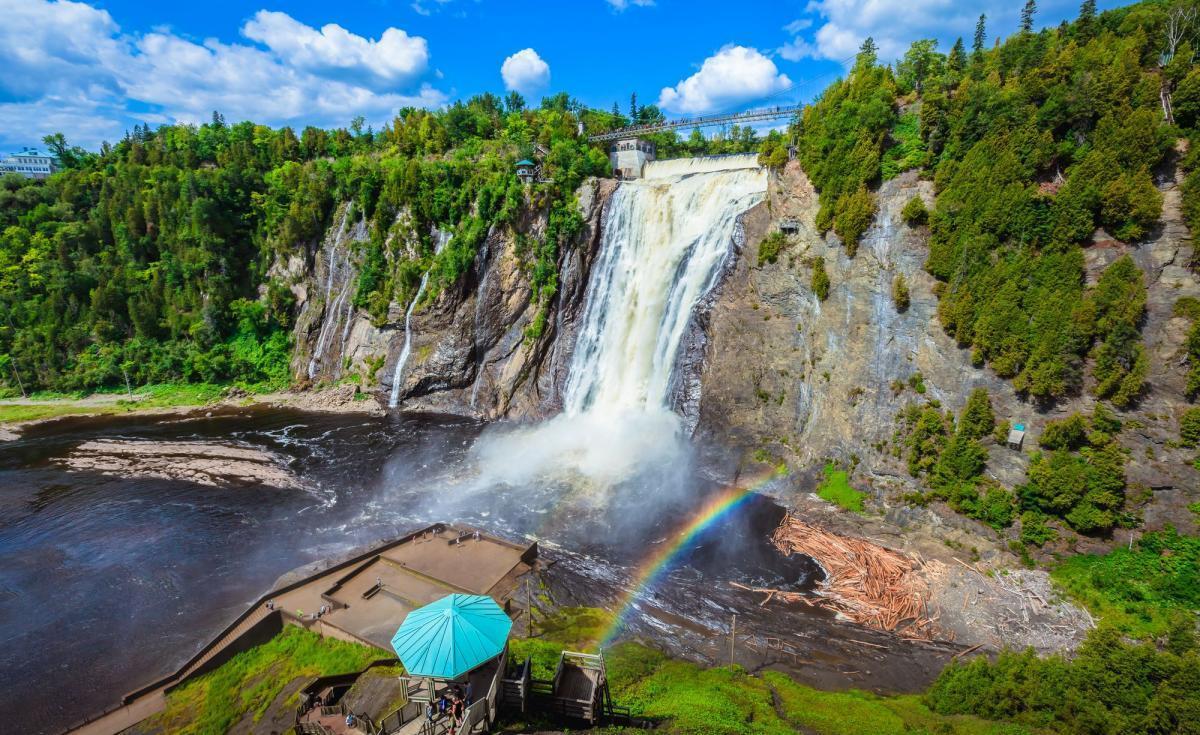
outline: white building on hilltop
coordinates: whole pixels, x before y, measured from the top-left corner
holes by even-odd
[[[49,154],[44,154],[32,149],[25,149],[21,153],[13,154],[0,160],[0,174],[15,173],[27,178],[44,179],[59,170],[58,161],[55,157]]]

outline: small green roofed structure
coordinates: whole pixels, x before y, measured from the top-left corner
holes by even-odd
[[[511,620],[492,598],[478,595],[451,594],[408,614],[393,637],[391,643],[408,674],[413,677],[427,677],[445,680],[456,679],[503,653],[512,624]]]
[[[516,163],[516,174],[521,181],[526,184],[531,183],[536,179],[537,173],[537,167],[535,163],[527,159],[524,159]]]

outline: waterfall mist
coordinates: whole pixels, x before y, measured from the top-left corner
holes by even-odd
[[[650,487],[656,500],[677,497],[690,485],[691,449],[681,418],[669,408],[669,393],[677,352],[696,303],[712,288],[731,252],[737,217],[764,198],[768,180],[753,156],[725,156],[648,164],[644,179],[621,184],[609,204],[603,227],[600,252],[589,281],[585,308],[563,395],[563,413],[535,426],[496,425],[483,433],[471,452],[479,470],[478,488],[528,486],[553,480],[569,486],[581,501],[598,508],[626,504],[612,502],[628,494],[643,498]]]

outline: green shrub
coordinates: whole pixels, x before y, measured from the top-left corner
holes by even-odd
[[[819,300],[823,301],[828,297],[830,289],[830,280],[825,268],[824,257],[818,256],[814,259],[811,283],[812,290]]]
[[[1190,447],[1195,447],[1200,441],[1200,406],[1187,409],[1180,419],[1180,441],[1183,446]]]
[[[1016,500],[1013,493],[996,481],[976,475],[973,479],[948,486],[940,492],[954,510],[966,516],[980,521],[997,530],[1005,529],[1012,524],[1016,514]],[[982,464],[978,471],[982,471]]]
[[[1194,297],[1186,296],[1176,300],[1173,306],[1172,311],[1173,316],[1186,318],[1194,321],[1200,317],[1200,300]]]
[[[907,283],[902,273],[897,273],[893,279],[892,288],[892,297],[897,312],[903,313],[910,307],[910,295]]]
[[[1020,653],[1005,650],[993,661],[983,655],[965,663],[952,662],[940,675],[924,699],[932,710],[940,714],[972,714],[991,719],[1013,720],[1047,732],[1147,735],[1170,732],[1187,732],[1200,705],[1194,632],[1179,630],[1175,650],[1160,651],[1150,644],[1127,644],[1116,630],[1104,627],[1093,630],[1072,660],[1058,654],[1040,659],[1031,649]]]
[[[1093,316],[1095,333],[1099,341],[1092,353],[1095,363],[1093,371],[1097,381],[1095,392],[1100,398],[1108,398],[1119,407],[1129,406],[1142,392],[1148,367],[1139,329],[1145,309],[1146,293],[1142,272],[1127,254],[1116,261],[1105,270],[1088,300],[1087,309]]]
[[[900,414],[900,432],[903,436],[903,442],[907,449],[906,459],[908,470],[911,476],[918,477],[933,470],[950,436],[951,428],[948,418],[931,405],[921,406],[910,403]]]
[[[891,179],[903,172],[923,165],[927,157],[927,152],[920,131],[919,115],[911,112],[898,117],[890,131],[890,138],[896,142],[885,151],[881,163],[881,175],[883,180]]]
[[[1066,449],[1077,449],[1085,444],[1088,426],[1086,421],[1082,415],[1075,413],[1064,419],[1048,422],[1039,438],[1039,443],[1042,447],[1053,450]]]
[[[1025,511],[1020,515],[1021,524],[1020,541],[1027,546],[1041,546],[1057,538],[1057,533],[1047,525],[1047,516],[1037,511]]]
[[[787,238],[781,231],[773,231],[766,236],[759,245],[758,254],[758,264],[760,267],[767,263],[775,264],[781,252],[787,245]]]
[[[1022,504],[1026,509],[1035,509],[1064,519],[1071,528],[1082,533],[1095,533],[1108,530],[1118,522],[1117,514],[1124,501],[1126,453],[1113,441],[1103,447],[1083,449],[1079,454],[1057,449],[1048,455],[1039,453],[1032,458],[1028,472],[1028,483],[1020,489]]]
[[[929,213],[922,198],[918,195],[914,195],[908,201],[902,210],[901,216],[905,223],[913,227],[924,225],[928,222]]]
[[[848,256],[852,259],[856,255],[861,235],[868,229],[874,218],[877,207],[875,195],[868,190],[862,185],[857,191],[844,195],[836,203],[836,214],[833,221],[833,229],[842,240]]]
[[[1120,545],[1105,555],[1081,555],[1070,557],[1053,570],[1052,578],[1103,622],[1128,635],[1145,638],[1166,636],[1176,616],[1191,617],[1200,607],[1200,538],[1181,535],[1169,528],[1164,531],[1147,533],[1130,548]]]

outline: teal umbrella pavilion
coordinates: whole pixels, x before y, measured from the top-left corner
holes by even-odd
[[[494,600],[485,596],[452,594],[409,613],[393,637],[391,643],[409,676],[455,679],[500,654],[504,649],[512,624],[511,620]]]

